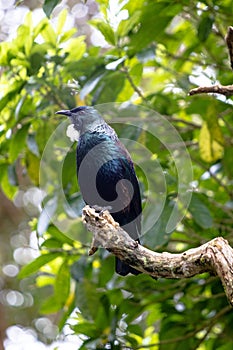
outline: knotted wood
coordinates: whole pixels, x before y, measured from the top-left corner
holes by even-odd
[[[166,252],[158,253],[150,250],[142,246],[133,240],[113,219],[108,211],[98,212],[87,205],[83,210],[83,221],[89,231],[93,232],[93,238],[92,245],[89,255],[94,254],[98,247],[103,247],[122,260],[136,269],[153,277],[161,278],[175,279],[188,278],[201,273],[208,272],[218,275],[222,282],[229,303],[233,306],[233,250],[225,239],[218,237],[196,248],[191,249],[179,254],[174,254]]]

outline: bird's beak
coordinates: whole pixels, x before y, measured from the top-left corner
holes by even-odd
[[[54,114],[66,115],[64,116],[71,117],[72,114],[70,110],[59,110],[61,111],[58,111]]]

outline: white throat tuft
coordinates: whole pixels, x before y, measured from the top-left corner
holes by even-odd
[[[66,132],[67,137],[72,141],[70,142],[78,141],[79,139],[80,133],[74,128],[74,124],[69,124],[71,125],[68,125]]]

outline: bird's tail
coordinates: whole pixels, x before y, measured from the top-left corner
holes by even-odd
[[[137,275],[143,273],[135,269],[129,265],[125,263],[118,258],[116,258],[116,268],[115,266],[116,273],[117,273],[122,276],[125,276],[130,273],[134,275]]]

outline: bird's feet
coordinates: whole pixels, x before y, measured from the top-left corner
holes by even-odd
[[[110,211],[112,208],[111,206],[107,206],[103,207],[96,205],[92,205],[91,208],[92,208],[97,212],[98,212],[100,216],[102,215],[104,211],[108,210],[110,213]]]
[[[98,250],[98,247],[92,246],[91,245],[90,251],[89,249],[88,255],[91,256]]]

